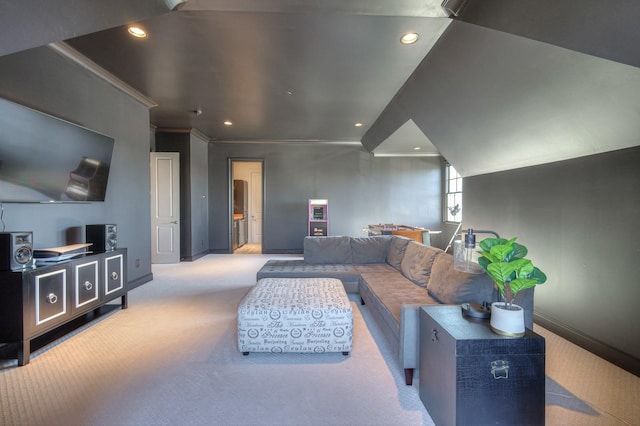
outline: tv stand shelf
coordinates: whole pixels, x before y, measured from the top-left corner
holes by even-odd
[[[0,342],[17,344],[17,353],[18,365],[22,366],[29,363],[32,340],[92,311],[97,314],[100,307],[115,299],[121,298],[121,309],[127,309],[127,262],[126,249],[118,249],[110,251],[89,254],[69,260],[57,262],[50,265],[33,267],[10,271],[0,271]]]

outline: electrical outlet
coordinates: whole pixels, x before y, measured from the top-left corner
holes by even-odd
[[[138,268],[140,267],[140,259],[136,259],[135,262],[135,267]]]

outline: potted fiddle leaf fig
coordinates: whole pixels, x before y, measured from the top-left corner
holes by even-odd
[[[525,333],[524,320],[524,311],[522,307],[514,303],[517,294],[521,291],[546,282],[547,277],[540,269],[534,266],[531,260],[525,258],[529,252],[524,245],[515,242],[517,238],[507,240],[503,238],[486,238],[479,243],[481,256],[478,260],[479,265],[484,269],[494,282],[503,301],[492,304],[491,319],[491,328],[498,334],[514,337],[520,337]]]

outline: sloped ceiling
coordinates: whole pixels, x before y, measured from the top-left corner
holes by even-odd
[[[312,143],[343,141],[362,144],[369,152],[402,152],[410,139],[430,143],[465,176],[529,166],[639,145],[640,125],[640,27],[636,22],[640,12],[638,0],[468,0],[454,21],[441,17],[440,1],[334,0],[315,2],[300,0],[191,0],[186,2],[162,0],[25,0],[0,2],[0,56],[62,39],[158,104],[151,112],[152,125],[198,129],[212,140],[246,141],[303,140]],[[140,21],[153,31],[145,47],[122,37],[124,23]],[[405,49],[396,42],[401,31],[418,28],[428,42]],[[239,118],[231,129],[220,124],[230,116]],[[355,120],[365,123],[363,127],[353,127]],[[205,112],[199,116],[193,113],[199,107]]]
[[[55,0],[2,0],[0,4],[0,26],[1,30],[0,45],[0,56],[5,55],[109,28],[166,13],[172,10],[180,1],[174,0],[67,0],[63,1]]]
[[[640,66],[640,26],[638,22],[640,15],[640,3],[636,0],[517,0],[468,0],[457,18],[462,21],[535,40],[594,56],[638,67]]]
[[[383,142],[375,148],[373,152],[375,156],[385,157],[408,156],[441,156],[437,149],[415,123],[412,119],[409,119]]]
[[[363,145],[372,152],[385,143],[386,139],[408,120],[412,119],[444,157],[464,176],[469,176],[541,164],[640,145],[640,69],[627,63],[634,63],[637,48],[617,49],[617,58],[623,63],[597,57],[515,35],[456,20],[448,29],[363,138]],[[631,31],[626,43],[634,41],[639,31]],[[581,28],[585,31],[591,30],[586,22]],[[608,51],[600,46],[589,50]],[[593,26],[593,30],[603,31],[604,27]],[[574,42],[576,50],[581,44]]]

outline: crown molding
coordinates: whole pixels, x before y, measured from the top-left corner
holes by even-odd
[[[128,95],[148,108],[155,108],[158,104],[117,77],[73,48],[65,42],[54,42],[47,46],[62,56],[81,66],[103,80],[124,93]]]
[[[211,139],[210,143],[229,144],[302,144],[300,145],[307,144],[315,146],[320,145],[334,145],[357,146],[362,146],[361,142],[357,141],[341,141],[319,140],[283,139],[267,139],[245,140],[225,140]]]

